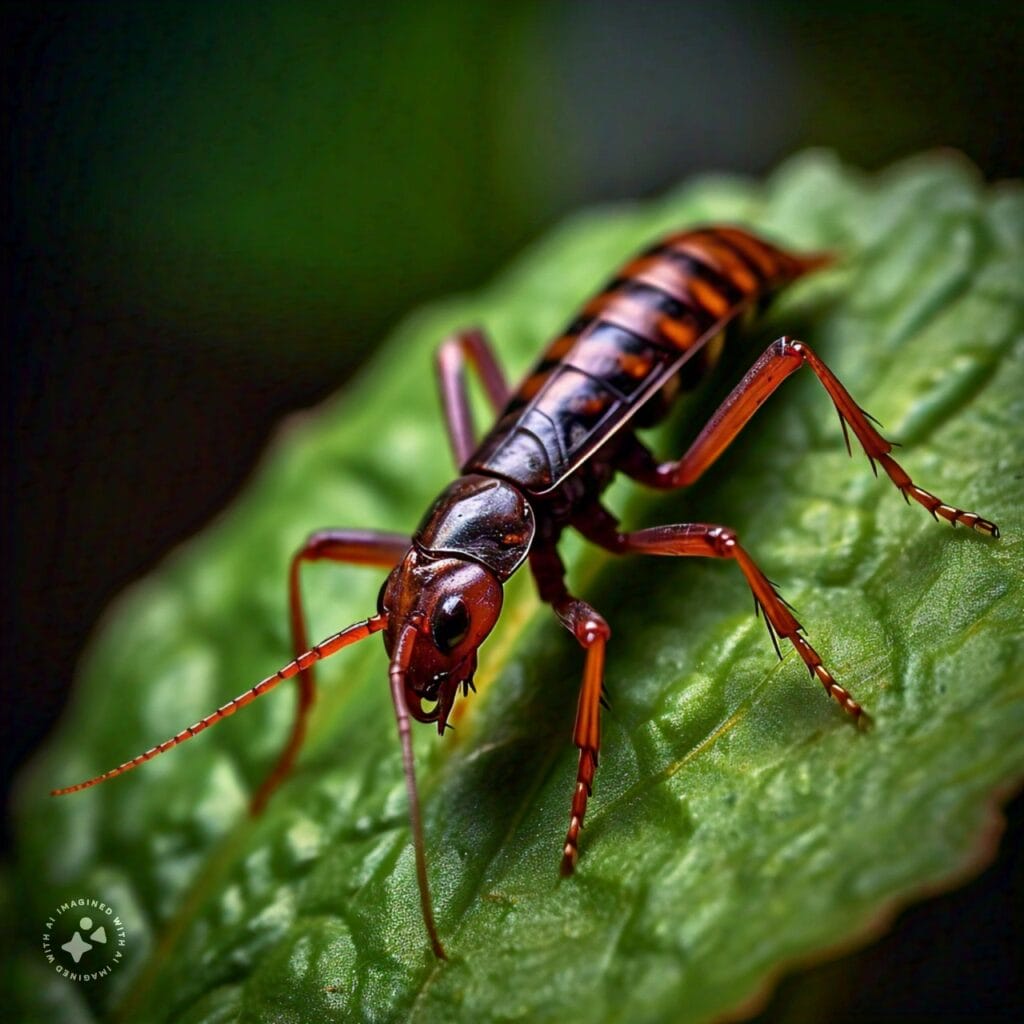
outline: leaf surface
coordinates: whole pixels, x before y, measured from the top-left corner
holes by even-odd
[[[50,973],[29,927],[15,968],[26,1019],[166,1021],[704,1021],[749,1001],[781,967],[864,937],[900,902],[969,870],[990,846],[993,795],[1019,777],[1024,741],[1024,650],[1021,643],[1021,448],[1024,417],[1024,204],[1019,190],[985,188],[966,164],[928,156],[868,180],[816,153],[789,162],[764,185],[714,177],[689,184],[660,202],[593,210],[556,229],[483,293],[443,303],[411,317],[340,397],[285,427],[245,494],[212,526],[121,599],[94,643],[62,730],[21,782],[17,920],[35,923],[71,894],[99,894],[127,924],[126,962],[107,980],[83,989]],[[692,520],[730,524],[793,605],[832,672],[873,714],[875,729],[858,733],[790,653],[778,663],[735,566],[692,559],[613,560],[569,539],[570,584],[604,613],[612,626],[601,764],[576,878],[559,884],[556,871],[576,769],[571,729],[582,658],[521,577],[509,584],[502,621],[482,652],[481,693],[463,704],[454,736],[421,729],[416,738],[434,902],[451,961],[432,960],[420,918],[400,761],[379,640],[353,647],[322,667],[316,717],[298,770],[259,821],[246,816],[246,801],[287,735],[294,701],[282,691],[128,776],[70,798],[49,800],[44,793],[117,764],[191,723],[288,660],[284,575],[289,556],[311,529],[336,524],[409,531],[452,473],[432,379],[432,350],[449,329],[478,322],[489,330],[513,379],[615,266],[664,231],[706,221],[743,222],[796,249],[835,249],[843,261],[786,293],[716,381],[692,397],[655,444],[665,456],[679,452],[764,344],[784,332],[807,339],[902,448],[899,458],[922,487],[1000,522],[999,542],[937,525],[846,451],[827,396],[809,375],[788,383],[697,487],[657,499],[617,484],[607,499],[629,526]],[[313,634],[324,636],[373,610],[380,572],[317,565],[306,578]]]

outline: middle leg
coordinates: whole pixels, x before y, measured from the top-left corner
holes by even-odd
[[[725,526],[702,523],[688,523],[656,527],[625,533],[618,532],[614,518],[599,506],[573,523],[577,529],[590,540],[617,554],[635,553],[668,556],[691,556],[730,559],[737,563],[753,593],[756,609],[761,611],[776,651],[781,658],[777,637],[789,641],[807,666],[812,678],[817,678],[827,693],[855,720],[867,718],[860,704],[834,679],[817,652],[804,636],[802,625],[746,550],[740,545],[735,531]]]
[[[496,416],[508,402],[509,391],[500,367],[485,334],[479,328],[455,333],[444,341],[437,352],[436,362],[442,403],[451,445],[457,468],[461,468],[476,448],[476,440],[468,393],[466,389],[465,370],[467,363],[476,371]]]

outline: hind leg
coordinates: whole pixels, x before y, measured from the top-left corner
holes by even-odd
[[[906,472],[890,455],[894,445],[882,436],[835,375],[805,343],[784,337],[773,343],[726,398],[682,458],[675,462],[658,463],[638,441],[622,470],[641,483],[660,488],[675,488],[692,484],[713,464],[763,404],[787,377],[803,366],[811,369],[830,395],[839,415],[848,450],[850,446],[847,426],[853,431],[876,473],[878,463],[908,502],[912,499],[924,507],[936,518],[942,518],[954,525],[960,523],[992,537],[1000,536],[996,524],[976,514],[951,505],[914,483]]]

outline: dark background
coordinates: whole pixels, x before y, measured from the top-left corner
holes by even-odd
[[[925,147],[952,146],[965,151],[990,179],[1020,176],[1024,151],[1024,5],[1017,3],[632,3],[414,3],[65,3],[3,5],[4,286],[3,541],[3,786],[56,720],[87,637],[110,599],[223,507],[246,478],[278,419],[340,387],[398,318],[432,296],[476,287],[559,216],[589,203],[655,194],[696,171],[721,170],[760,175],[801,146],[824,145],[868,170]],[[767,1013],[771,1020],[815,1020],[832,1004],[832,1019],[1023,1019],[1017,969],[1022,929],[1022,803],[1016,800],[1001,858],[977,883],[904,914],[896,931],[871,950],[786,982]]]

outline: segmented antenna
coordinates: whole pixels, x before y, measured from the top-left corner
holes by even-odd
[[[434,918],[427,875],[425,849],[411,738],[411,722],[404,694],[406,671],[411,660],[417,629],[415,624],[408,624],[403,628],[395,648],[389,671],[390,688],[394,706],[401,745],[418,884],[423,918],[434,953],[440,959],[448,959],[440,939]]]
[[[387,622],[387,615],[379,614],[350,626],[307,650],[274,674],[233,699],[193,725],[115,768],[81,783],[51,791],[51,796],[67,795],[97,785],[124,773],[182,743],[227,717],[284,681],[303,671],[316,662],[325,659],[340,650],[384,628]]]

